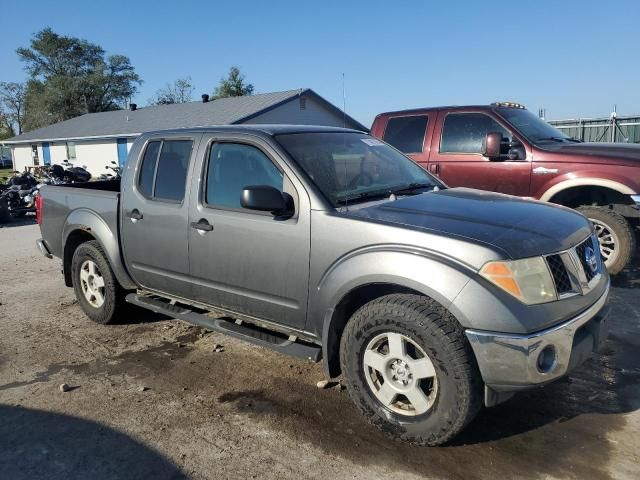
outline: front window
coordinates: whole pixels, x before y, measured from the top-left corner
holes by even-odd
[[[442,187],[441,183],[412,161],[386,144],[365,134],[334,132],[330,133],[309,133],[285,134],[276,136],[277,140],[300,166],[334,207],[339,207],[349,203],[387,196],[393,193],[402,194],[418,193],[430,190],[437,186]]]
[[[534,144],[539,143],[562,143],[575,141],[557,129],[527,110],[514,108],[496,108],[496,112],[501,116],[525,137]]]
[[[483,150],[483,145],[485,138],[488,133],[496,132],[501,133],[506,142],[510,142],[513,136],[492,118],[482,113],[451,113],[445,117],[441,140],[440,153],[451,153],[482,154]]]
[[[75,160],[76,158],[76,146],[74,142],[67,142],[66,144],[67,158],[69,160]]]

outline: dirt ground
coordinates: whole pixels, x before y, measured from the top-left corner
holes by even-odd
[[[9,479],[126,478],[283,478],[382,479],[565,478],[588,479],[613,478],[640,479],[640,261],[615,282],[612,294],[611,334],[605,353],[589,361],[571,376],[545,388],[520,394],[505,404],[485,411],[453,445],[436,448],[414,448],[389,440],[363,422],[344,391],[316,389],[316,382],[323,379],[322,366],[304,362],[150,313],[133,312],[118,326],[102,326],[91,323],[82,313],[71,291],[63,285],[59,261],[41,257],[33,244],[39,235],[38,227],[27,221],[0,229],[0,477]],[[58,387],[65,382],[72,389],[64,394]],[[215,344],[224,345],[224,352],[214,352]]]

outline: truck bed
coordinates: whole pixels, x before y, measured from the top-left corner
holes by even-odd
[[[120,180],[112,180],[60,185],[46,185],[41,189],[42,201],[42,218],[41,229],[43,237],[47,239],[48,247],[53,255],[62,257],[65,233],[64,229],[72,225],[94,224],[94,222],[82,221],[91,217],[99,217],[105,234],[112,236],[117,242],[118,236],[118,220],[120,189]]]

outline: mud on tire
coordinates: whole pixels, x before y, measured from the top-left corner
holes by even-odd
[[[604,261],[606,252],[611,258],[605,262],[608,272],[613,275],[617,274],[627,266],[635,252],[636,244],[635,234],[629,222],[620,214],[606,208],[594,206],[583,206],[575,209],[594,223],[601,245],[601,250]],[[603,249],[611,248],[613,244],[606,241],[607,238],[611,239],[615,238],[615,250],[614,254],[604,251]],[[602,228],[606,229],[613,235],[607,236],[605,230],[603,234]]]
[[[90,241],[80,245],[75,251],[72,260],[71,267],[73,288],[77,299],[82,309],[89,318],[99,324],[113,323],[121,312],[126,307],[125,300],[126,291],[120,286],[113,273],[101,245],[96,241]],[[81,276],[81,267],[91,261],[97,268],[104,284],[101,290],[103,301],[99,306],[92,304],[83,290],[83,280]]]
[[[341,366],[346,378],[349,392],[356,405],[369,422],[393,437],[419,445],[440,445],[452,439],[472,421],[482,405],[482,381],[473,353],[463,330],[455,318],[443,307],[433,300],[423,296],[410,294],[393,294],[381,297],[364,305],[349,320],[341,339]],[[431,361],[437,383],[437,390],[430,408],[424,413],[412,416],[399,413],[397,408],[385,406],[376,396],[367,377],[372,371],[365,364],[365,352],[372,341],[386,332],[398,333],[426,354]]]

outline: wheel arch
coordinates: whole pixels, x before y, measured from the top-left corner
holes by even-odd
[[[608,197],[628,203],[632,200],[628,196],[635,193],[630,187],[620,182],[608,179],[594,178],[577,178],[562,181],[548,188],[540,197],[540,201],[546,201],[572,207],[561,202],[562,200],[569,199],[576,195],[586,195],[593,194]]]
[[[68,217],[62,234],[63,256],[63,269],[66,286],[72,286],[71,271],[71,261],[78,246],[85,242],[94,240],[98,241],[116,278],[122,287],[126,289],[132,289],[137,287],[126,270],[121,258],[118,236],[99,215],[89,209],[79,209],[73,211]]]
[[[471,279],[471,273],[462,266],[406,252],[379,252],[355,256],[332,269],[318,288],[319,294],[314,312],[309,313],[315,317],[322,327],[323,364],[326,374],[330,377],[338,376],[341,370],[339,361],[340,341],[344,328],[351,317],[360,307],[376,298],[393,293],[406,293],[424,296],[433,299],[448,310],[457,295]]]

